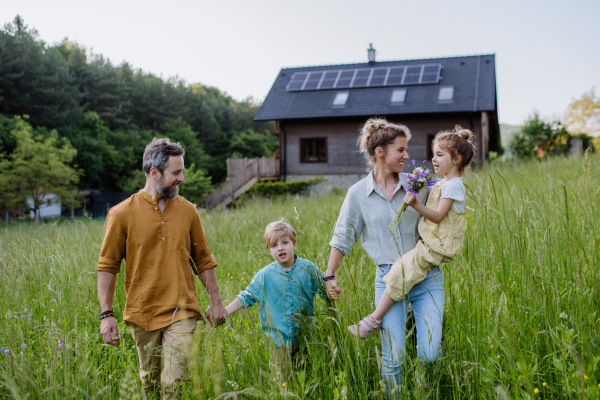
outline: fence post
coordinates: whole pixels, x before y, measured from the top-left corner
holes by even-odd
[[[257,157],[255,158],[256,170],[256,177],[258,183],[260,180],[260,175],[259,158]]]
[[[71,215],[72,223],[76,222],[75,221],[74,210],[74,205],[71,205]]]
[[[225,201],[226,197],[225,192],[223,189],[222,198],[222,209],[224,212],[226,207],[225,205]]]
[[[517,168],[517,166],[518,154],[516,150],[514,152],[514,167]]]

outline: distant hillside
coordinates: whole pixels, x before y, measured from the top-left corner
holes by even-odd
[[[510,152],[508,145],[510,141],[513,136],[521,131],[522,126],[517,126],[505,124],[500,124],[500,133],[502,146],[506,152]]]

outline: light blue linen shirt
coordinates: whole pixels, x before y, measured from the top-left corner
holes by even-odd
[[[413,208],[408,206],[400,223],[394,230],[390,229],[391,223],[402,204],[406,191],[402,185],[407,179],[407,173],[399,173],[399,181],[394,191],[391,202],[389,201],[381,189],[376,183],[371,172],[364,178],[351,187],[348,191],[340,211],[330,246],[339,249],[346,257],[354,244],[361,238],[363,248],[376,265],[392,264],[401,256],[415,247],[418,237],[417,226],[421,215]],[[424,189],[416,196],[420,202],[425,203],[430,189]]]
[[[293,256],[297,259],[289,272],[276,261],[261,269],[253,278],[247,288],[238,294],[237,298],[247,307],[252,307],[257,301],[260,305],[260,321],[262,330],[273,338],[277,347],[289,346],[293,344],[295,336],[298,332],[297,314],[305,309],[308,316],[313,316],[313,302],[315,294],[320,294],[324,298],[320,288],[323,282],[324,273],[310,261]]]

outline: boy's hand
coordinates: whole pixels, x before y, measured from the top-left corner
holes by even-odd
[[[340,296],[341,290],[338,285],[336,280],[334,279],[333,279],[326,282],[326,287],[327,295],[330,300],[336,301],[340,299]]]
[[[404,198],[404,203],[405,203],[410,206],[414,206],[418,200],[417,199],[413,194],[407,192]]]

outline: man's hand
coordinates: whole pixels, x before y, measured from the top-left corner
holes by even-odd
[[[326,285],[327,295],[330,300],[336,301],[340,299],[340,296],[341,290],[338,285],[336,280],[334,279],[333,279],[328,281],[327,280]]]
[[[404,198],[404,203],[412,207],[416,204],[417,200],[416,196],[408,192],[407,192]]]
[[[118,347],[119,341],[118,329],[116,321],[113,317],[108,317],[101,320],[100,332],[102,336],[105,343]]]
[[[226,310],[222,303],[215,306],[209,306],[205,313],[205,318],[210,322],[211,326],[216,327],[221,325],[225,322],[227,315]]]

